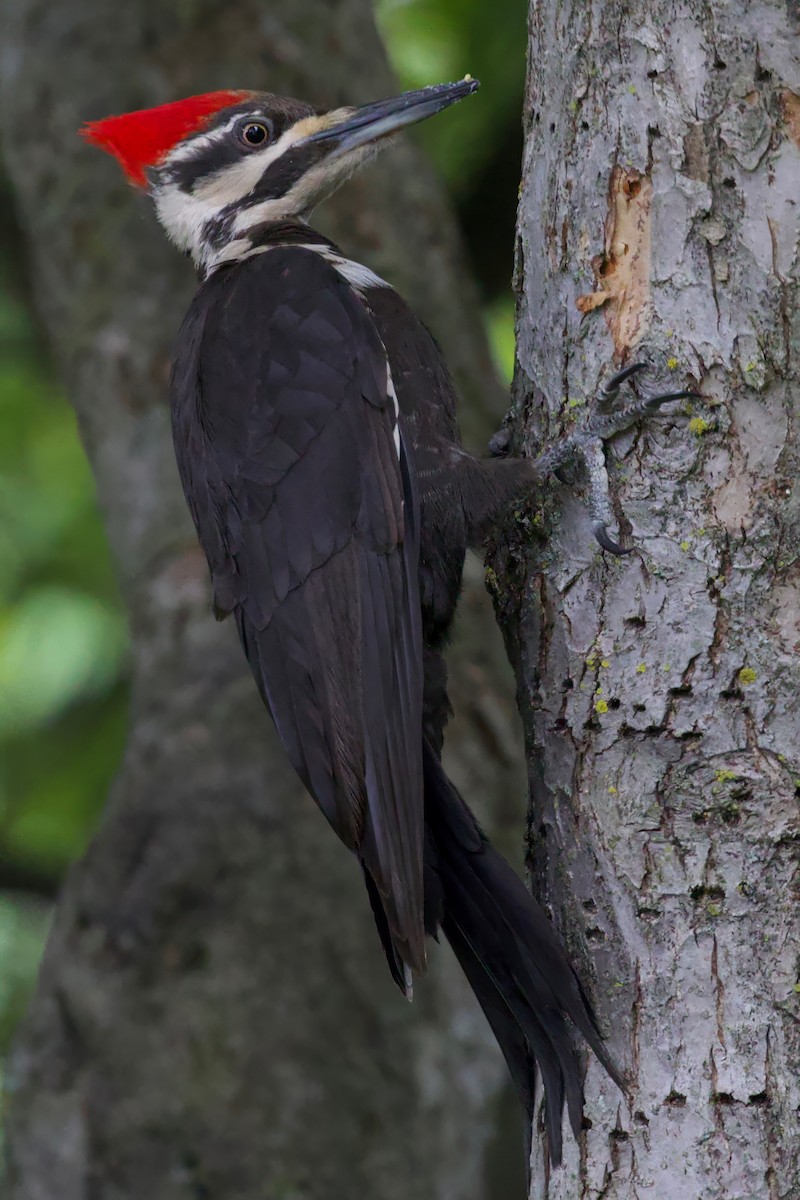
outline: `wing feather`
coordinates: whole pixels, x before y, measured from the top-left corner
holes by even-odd
[[[418,589],[419,505],[409,448],[403,437],[398,458],[386,353],[364,304],[334,270],[310,250],[281,247],[210,276],[187,316],[173,378],[173,422],[180,475],[211,571],[217,614],[234,613],[245,654],[293,765],[342,840],[360,856],[383,906],[391,935],[403,960],[419,970],[425,967],[422,876],[423,800],[421,755],[422,639]]]

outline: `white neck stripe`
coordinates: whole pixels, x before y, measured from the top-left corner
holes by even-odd
[[[241,261],[273,249],[284,248],[288,245],[294,245],[298,248],[313,251],[322,257],[359,292],[366,289],[389,287],[389,284],[365,265],[341,255],[328,245],[311,243],[280,243],[262,246],[252,246],[245,237],[230,242],[210,258],[207,265],[206,276],[222,264],[233,261]]]

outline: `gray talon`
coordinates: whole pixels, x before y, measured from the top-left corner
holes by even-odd
[[[593,533],[598,543],[604,551],[616,556],[624,556],[631,553],[634,547],[624,547],[615,542],[609,535],[605,524],[600,521],[594,521],[592,527]]]
[[[642,362],[638,362],[631,365],[614,375],[602,388],[602,393],[606,398],[614,395],[625,381],[636,373],[646,368],[646,364]]]
[[[583,428],[558,442],[537,458],[534,465],[540,479],[554,473],[561,482],[569,482],[569,463],[582,461],[588,474],[590,511],[594,536],[603,550],[618,557],[631,553],[634,547],[622,547],[608,534],[608,526],[614,522],[606,464],[604,443],[617,434],[630,428],[669,401],[699,397],[698,393],[685,390],[638,398],[626,406],[612,409],[610,404],[624,382],[645,369],[647,364],[638,361],[617,373],[600,390],[597,409],[589,414]]]

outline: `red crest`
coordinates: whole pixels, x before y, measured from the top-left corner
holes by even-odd
[[[189,135],[201,129],[214,114],[227,107],[240,103],[254,93],[230,90],[212,92],[183,99],[152,108],[140,110],[87,123],[81,129],[81,135],[88,141],[100,147],[117,158],[129,180],[139,187],[146,187],[145,169],[158,163],[179,142]]]

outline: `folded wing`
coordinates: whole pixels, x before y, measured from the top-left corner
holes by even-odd
[[[341,839],[360,856],[382,907],[394,947],[405,964],[421,971],[425,963],[422,885],[423,794],[421,752],[422,646],[417,578],[419,516],[413,465],[393,403],[385,351],[367,310],[349,286],[312,250],[278,247],[213,275],[200,290],[187,317],[173,376],[173,422],[179,470],[201,542],[210,564],[217,614],[233,613],[250,666],[292,763]]]

